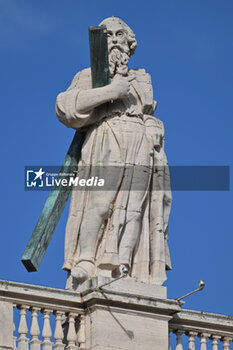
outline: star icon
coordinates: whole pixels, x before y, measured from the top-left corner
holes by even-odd
[[[42,168],[40,168],[39,171],[34,171],[34,172],[36,175],[33,181],[37,180],[38,178],[42,179],[42,175],[46,172],[42,171]]]

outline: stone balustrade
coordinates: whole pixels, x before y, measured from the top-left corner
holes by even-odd
[[[52,350],[53,348],[59,350],[64,350],[65,346],[67,350],[74,350],[83,348],[82,344],[81,335],[83,333],[82,328],[84,325],[82,321],[82,315],[80,314],[70,312],[66,313],[56,308],[56,310],[47,309],[36,307],[28,307],[30,306],[25,304],[23,305],[18,305],[20,312],[20,322],[18,328],[19,337],[13,336],[14,349],[28,350],[30,345],[30,350],[40,350],[42,346],[42,350]],[[62,326],[62,319],[68,323],[68,331],[66,339],[68,344],[63,344],[64,333],[64,329]],[[39,310],[43,315],[43,327],[41,333],[38,321],[38,314]],[[29,330],[26,318],[26,312],[28,309],[31,313],[31,326]],[[53,334],[51,327],[51,314],[55,314],[55,329]],[[76,321],[79,320],[79,331],[76,333]],[[43,340],[38,339],[41,334]],[[50,341],[53,335],[54,342]],[[14,325],[14,334],[16,330]]]
[[[216,350],[222,349],[229,350],[233,340],[233,317],[222,315],[209,313],[190,310],[183,310],[177,314],[169,321],[169,329],[171,333],[170,337],[173,338],[175,334],[175,340],[173,339],[174,350],[205,350],[209,349]],[[173,349],[172,345],[170,349]]]
[[[0,281],[0,350],[6,349],[33,350],[50,350],[54,349],[59,350],[73,350],[85,348],[85,326],[82,307],[80,309],[81,299],[79,293],[50,288],[5,281]]]
[[[80,293],[51,288],[6,281],[0,281],[0,350],[75,350],[106,349],[101,345],[94,345],[96,333],[103,341],[103,345],[107,340],[109,345],[115,343],[113,350],[124,336],[128,341],[127,345],[123,341],[121,349],[136,349],[138,343],[140,350],[145,343],[144,350],[163,350],[168,348],[168,328],[170,332],[170,350],[229,350],[233,339],[233,317],[182,309],[177,301],[158,297],[140,295],[133,291],[125,291],[123,281],[121,285],[100,291],[89,289],[88,293]],[[164,333],[164,342],[160,335]],[[120,338],[115,338],[117,331]],[[144,328],[141,326],[144,321]]]

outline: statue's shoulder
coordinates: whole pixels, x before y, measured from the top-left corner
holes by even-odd
[[[149,73],[147,73],[145,69],[139,68],[141,69],[131,69],[129,70],[130,74],[134,74],[136,78],[137,81],[139,82],[146,83],[151,85],[152,84],[151,81],[151,77]]]
[[[80,78],[84,79],[84,78],[88,79],[91,78],[91,68],[86,68],[77,73],[77,76],[78,74]]]
[[[72,89],[76,87],[83,89],[88,89],[92,87],[91,73],[91,69],[89,68],[85,68],[77,73],[74,77],[70,86],[69,89]]]

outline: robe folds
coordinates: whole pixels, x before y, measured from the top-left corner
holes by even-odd
[[[80,235],[85,234],[82,224],[89,211],[91,220],[92,208],[103,208],[105,213],[96,245],[95,260],[95,275],[101,274],[101,269],[108,265],[116,266],[124,262],[124,238],[126,234],[131,212],[140,212],[140,233],[133,249],[130,265],[130,275],[139,281],[147,283],[162,285],[166,278],[166,270],[171,270],[171,264],[168,243],[168,222],[172,200],[170,186],[170,179],[166,156],[164,150],[164,127],[162,122],[153,115],[157,103],[153,99],[153,91],[150,76],[144,69],[129,70],[129,75],[134,75],[135,79],[130,82],[130,93],[128,99],[120,99],[106,103],[85,114],[77,113],[77,99],[80,91],[92,89],[91,71],[89,67],[78,73],[74,78],[69,89],[57,96],[56,111],[59,120],[69,128],[86,131],[86,136],[82,149],[81,158],[78,164],[78,176],[92,176],[105,177],[110,187],[105,191],[73,190],[65,237],[65,260],[63,268],[69,272],[79,260],[80,251],[79,242]]]

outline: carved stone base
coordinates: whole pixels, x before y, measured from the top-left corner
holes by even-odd
[[[85,282],[77,286],[76,291],[84,295],[90,293],[90,291],[100,290],[105,291],[116,294],[121,293],[131,294],[144,297],[149,297],[163,299],[167,299],[167,288],[163,286],[153,285],[149,285],[145,283],[141,282],[135,282],[132,278],[126,277],[117,280],[109,277],[98,276],[85,281]]]
[[[181,309],[175,301],[166,299],[166,287],[148,285],[130,280],[118,280],[107,286],[98,289],[98,287],[107,282],[106,278],[95,278],[85,282],[80,288],[86,306],[85,315],[85,349],[106,350],[168,350],[168,322],[172,317],[170,316]]]

